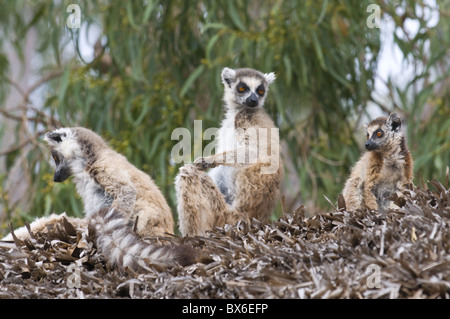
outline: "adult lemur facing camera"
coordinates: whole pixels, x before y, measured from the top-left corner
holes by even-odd
[[[272,120],[263,108],[269,86],[275,79],[275,75],[271,73],[265,74],[253,69],[236,69],[224,68],[221,75],[224,88],[225,117],[219,130],[218,147],[215,155],[197,158],[192,164],[184,164],[175,180],[177,196],[180,231],[183,236],[204,235],[206,231],[227,224],[234,224],[240,220],[250,220],[254,218],[265,221],[270,217],[280,195],[280,187],[283,169],[279,154],[279,132]],[[208,174],[204,171],[211,168]]]

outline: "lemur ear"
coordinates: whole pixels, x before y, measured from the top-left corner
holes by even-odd
[[[265,73],[264,75],[265,79],[269,85],[270,84],[274,81],[275,81],[276,77],[276,76],[274,72],[270,72],[272,73]]]
[[[389,115],[389,116],[386,123],[387,123],[388,127],[390,127],[392,131],[398,132],[400,130],[401,126],[401,119],[398,115],[398,114],[394,112]]]
[[[231,88],[231,82],[235,80],[236,75],[236,71],[232,69],[226,67],[222,70],[222,74],[221,75],[223,84],[228,84]]]
[[[47,132],[44,137],[44,141],[48,142],[49,143],[58,143],[62,142],[61,135],[60,133],[54,132]]]
[[[67,136],[65,132],[61,132],[60,130],[54,130],[56,131],[49,132],[45,134],[44,139],[48,144],[56,144],[61,143],[63,139]]]

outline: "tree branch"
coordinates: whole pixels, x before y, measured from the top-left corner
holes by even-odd
[[[0,152],[0,156],[4,156],[9,154],[22,148],[28,144],[33,142],[32,140],[33,138],[35,140],[41,135],[45,133],[45,131],[38,131],[33,135],[31,139],[29,138],[18,144],[6,150]]]

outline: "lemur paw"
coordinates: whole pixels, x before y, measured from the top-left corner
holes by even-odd
[[[216,167],[218,163],[206,161],[204,157],[198,157],[193,163],[198,169],[203,170],[204,170]]]

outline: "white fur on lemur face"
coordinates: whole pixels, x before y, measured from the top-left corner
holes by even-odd
[[[51,151],[52,157],[55,163],[55,167],[54,182],[62,182],[75,173],[83,170],[84,164],[83,157],[83,152],[74,132],[69,128],[60,128],[46,134],[44,138],[48,145]]]
[[[274,73],[268,73],[264,74],[258,71],[251,69],[238,69],[234,70],[229,68],[224,68],[222,72],[222,81],[225,87],[224,100],[228,108],[259,108],[263,107],[269,85],[274,81],[276,77]]]

